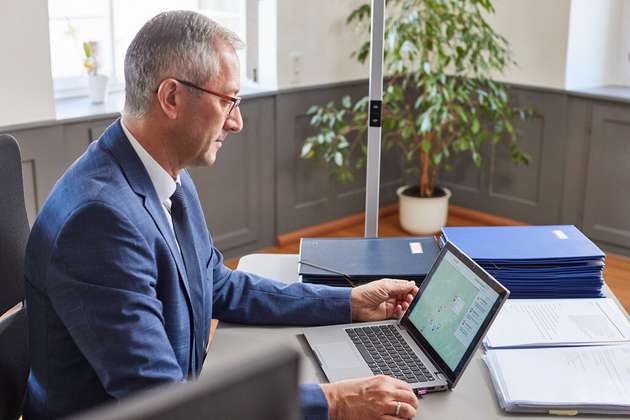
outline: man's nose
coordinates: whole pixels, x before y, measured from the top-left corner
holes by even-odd
[[[236,107],[225,121],[224,128],[226,131],[230,131],[236,133],[240,132],[243,127],[243,121],[242,116],[240,111],[240,107]]]

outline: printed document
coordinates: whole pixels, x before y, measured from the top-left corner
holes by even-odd
[[[528,349],[509,349],[489,350],[485,358],[501,406],[509,411],[533,410],[543,408],[574,408],[581,412],[589,412],[628,413],[630,408],[630,345],[615,345],[611,346],[567,347]]]
[[[598,298],[596,299],[527,299],[509,300],[503,307],[489,331],[484,342],[485,348],[532,347],[570,346],[579,345],[597,345],[630,342],[630,323],[627,317],[611,298]]]

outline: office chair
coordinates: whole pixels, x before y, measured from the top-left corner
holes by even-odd
[[[17,419],[21,414],[30,360],[28,340],[28,329],[26,310],[24,303],[24,285],[23,272],[24,256],[29,229],[24,201],[20,153],[16,140],[8,135],[0,135],[0,318],[0,370],[0,419]],[[3,315],[13,308],[9,315]]]

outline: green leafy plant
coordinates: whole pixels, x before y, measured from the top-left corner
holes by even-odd
[[[408,170],[418,173],[419,196],[431,197],[435,194],[441,168],[450,169],[449,158],[456,152],[469,152],[476,166],[481,165],[481,146],[487,141],[508,143],[513,162],[527,164],[530,157],[519,149],[515,119],[525,120],[533,113],[530,109],[511,106],[508,87],[490,78],[513,64],[506,39],[495,32],[486,21],[485,15],[495,12],[490,0],[387,0],[386,11],[384,68],[386,75],[383,97],[383,148],[387,150],[396,147],[401,150]],[[339,106],[332,102],[323,106],[315,105],[308,110],[312,125],[319,131],[305,140],[300,154],[304,158],[319,158],[331,165],[333,175],[343,182],[352,181],[354,170],[364,167],[367,138],[368,96],[354,102],[346,95]],[[362,4],[349,15],[346,22],[368,35],[370,22],[370,4]],[[368,40],[352,55],[362,64],[368,59],[370,44]]]

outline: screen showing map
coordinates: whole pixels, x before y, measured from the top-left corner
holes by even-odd
[[[500,295],[490,287],[452,253],[447,251],[409,316],[409,320],[433,347],[451,369],[455,371],[460,361]]]

